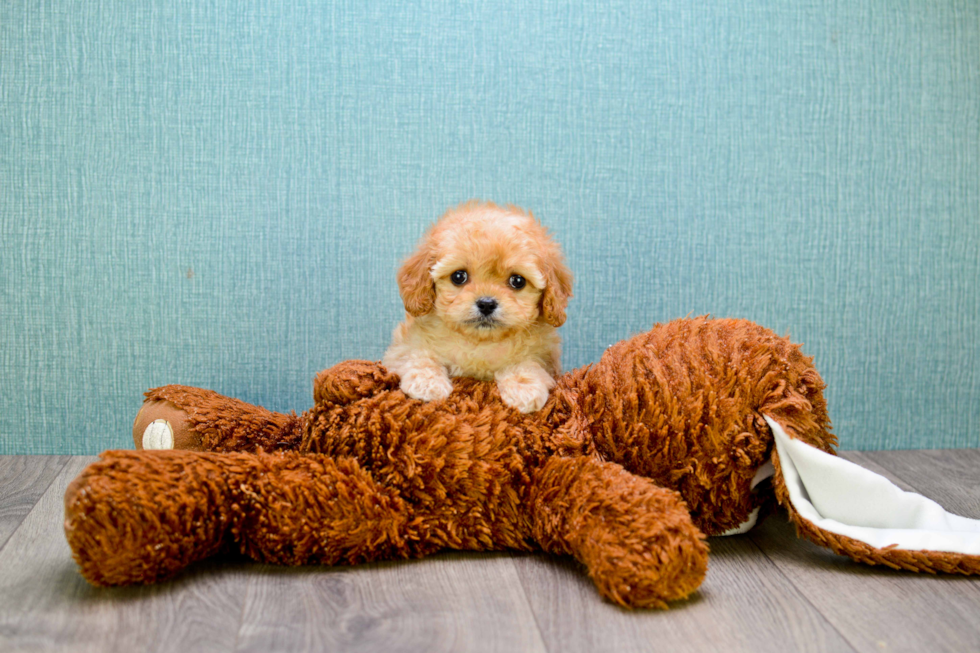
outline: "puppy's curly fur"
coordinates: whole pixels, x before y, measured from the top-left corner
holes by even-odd
[[[542,408],[560,370],[560,339],[555,329],[563,324],[573,280],[558,246],[532,214],[513,206],[501,207],[491,203],[471,201],[448,211],[425,235],[414,254],[404,262],[397,277],[407,316],[395,330],[382,364],[401,378],[401,389],[412,398],[428,401],[447,398],[454,388],[449,377],[466,377],[496,381],[504,403],[525,413]]]

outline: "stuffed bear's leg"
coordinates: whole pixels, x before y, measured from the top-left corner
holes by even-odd
[[[146,399],[134,422],[133,436],[136,449],[179,449],[197,451],[268,451],[291,450],[298,448],[303,436],[303,418],[294,414],[276,413],[257,406],[204,389],[175,385],[170,385],[150,390],[146,394]]]
[[[830,452],[836,441],[831,431],[821,379],[811,360],[795,344],[754,323],[743,320],[694,318],[671,321],[608,348],[599,363],[569,375],[559,388],[570,385],[580,397],[598,453],[605,459],[620,463],[630,471],[653,479],[660,485],[678,490],[688,505],[695,523],[709,536],[741,529],[761,505],[764,511],[770,491],[752,492],[752,483],[772,453],[772,437],[762,415],[767,414],[781,422],[791,436]]]
[[[82,575],[97,586],[153,582],[171,576],[191,563],[216,553],[221,547],[233,517],[226,476],[219,467],[188,452],[164,452],[142,453],[112,451],[103,453],[100,460],[88,466],[67,488],[65,496],[65,534]]]
[[[70,485],[65,496],[65,534],[83,576],[97,586],[155,582],[171,576],[190,564],[226,548],[239,551],[257,560],[276,564],[347,563],[424,555],[432,549],[405,502],[379,485],[352,460],[335,460],[321,455],[228,453],[220,454],[179,451],[141,452],[111,451],[83,471]]]
[[[617,464],[586,458],[553,458],[536,475],[529,505],[534,537],[546,551],[574,556],[585,565],[602,595],[625,607],[666,607],[666,602],[685,598],[699,587],[706,573],[708,548],[701,533],[693,523],[686,506],[676,492],[657,486],[648,479],[631,474]]]

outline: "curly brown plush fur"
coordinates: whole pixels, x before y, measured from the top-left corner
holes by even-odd
[[[200,451],[107,452],[76,479],[66,493],[66,535],[84,576],[97,585],[154,582],[222,549],[235,549],[257,560],[282,564],[347,563],[420,556],[445,548],[476,550],[540,550],[577,557],[605,597],[627,607],[661,607],[696,590],[708,565],[705,535],[719,534],[744,522],[770,496],[749,489],[756,470],[772,455],[773,439],[762,415],[775,417],[790,435],[832,453],[834,444],[819,376],[798,346],[749,321],[698,318],[674,321],[610,347],[598,363],[561,376],[543,410],[525,415],[503,403],[494,384],[458,378],[448,399],[427,403],[409,399],[398,388],[399,379],[374,362],[348,361],[316,376],[313,407],[300,416],[279,414],[204,390],[171,385],[150,391],[134,430],[138,433],[163,410],[177,431],[179,446]]]

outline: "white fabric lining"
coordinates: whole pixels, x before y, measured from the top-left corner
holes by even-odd
[[[794,508],[802,517],[821,529],[866,543],[876,548],[896,548],[906,550],[923,550],[980,555],[980,520],[962,517],[948,512],[935,502],[916,493],[905,492],[883,477],[844,459],[829,454],[788,436],[779,424],[769,417],[764,416],[774,435],[784,482]]]
[[[745,521],[739,525],[720,534],[720,536],[729,536],[743,534],[752,529],[757,524],[760,508],[756,507]],[[767,460],[756,472],[750,484],[750,489],[754,490],[759,483],[773,476],[775,472],[775,470],[771,460]]]

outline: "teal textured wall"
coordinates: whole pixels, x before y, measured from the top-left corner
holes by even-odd
[[[562,241],[579,281],[564,332],[567,368],[596,360],[606,346],[662,320],[702,313],[752,318],[804,343],[826,380],[835,427],[845,448],[980,447],[980,2],[878,0],[777,2],[485,2],[447,3],[104,0],[77,2],[6,0],[0,8],[0,453],[87,453],[129,445],[129,428],[145,388],[172,382],[203,386],[275,409],[305,409],[314,372],[345,358],[380,358],[401,311],[393,273],[427,224],[449,206],[474,196],[534,209]]]

